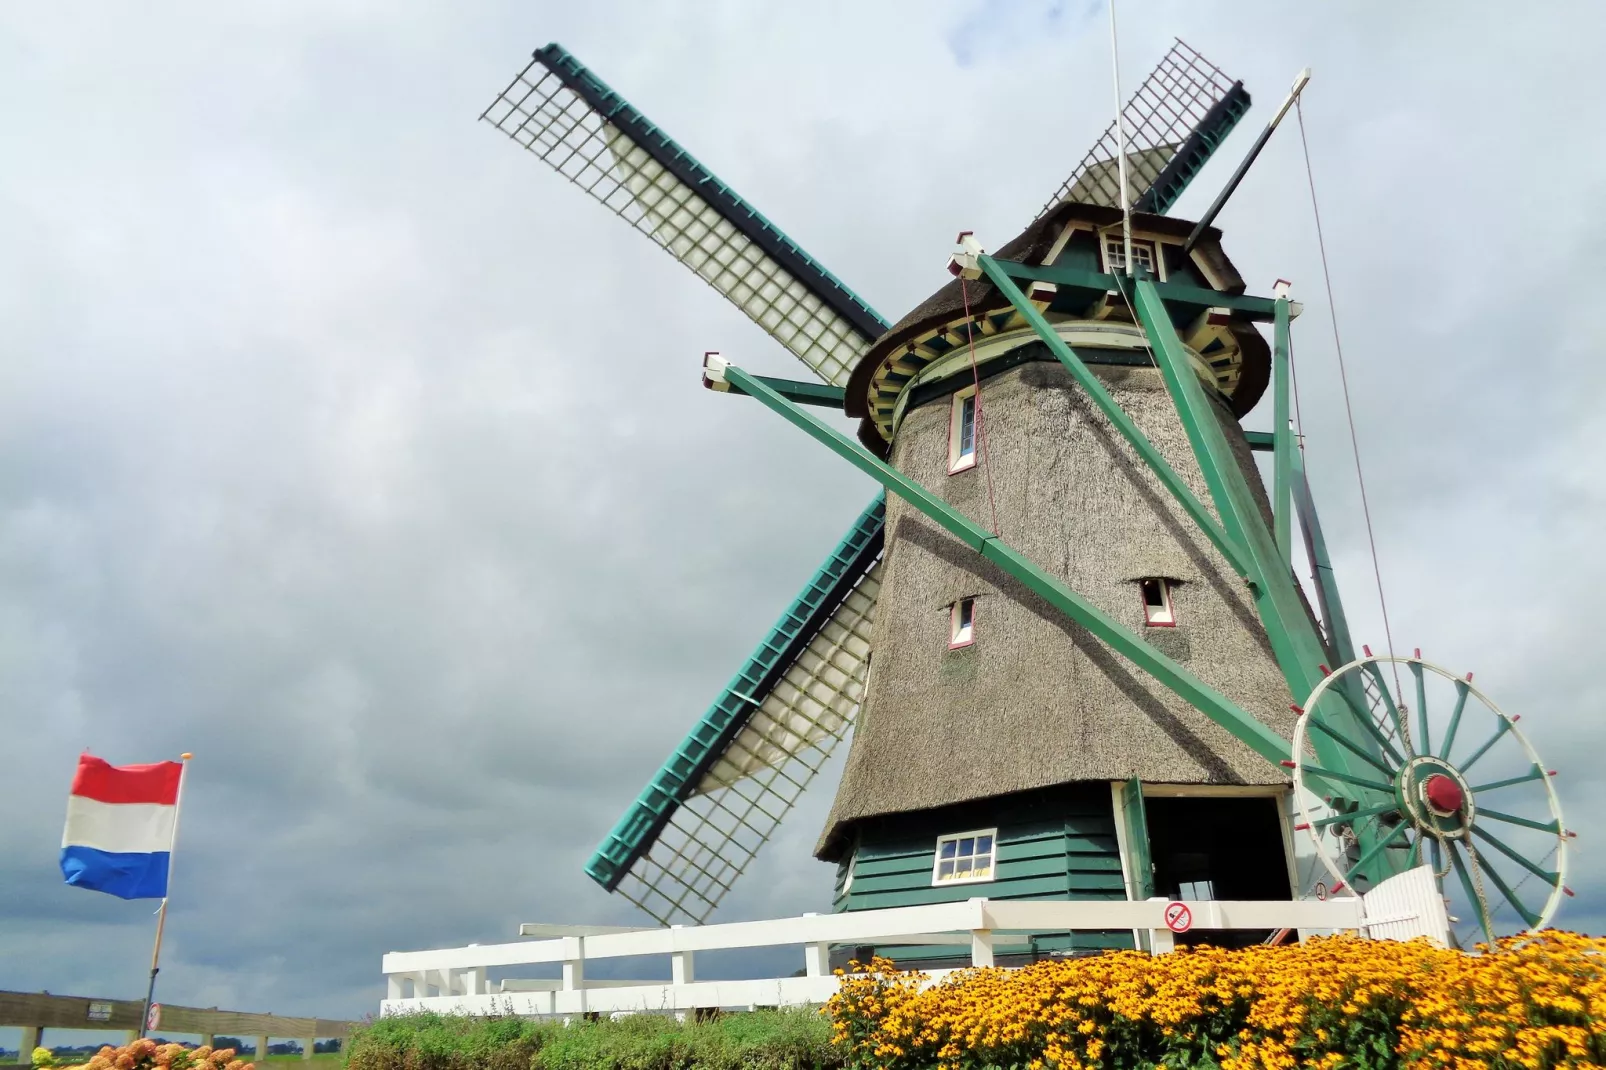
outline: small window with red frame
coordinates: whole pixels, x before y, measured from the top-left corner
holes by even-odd
[[[1169,627],[1176,625],[1176,617],[1172,596],[1173,582],[1167,579],[1155,577],[1139,580],[1146,616],[1146,625],[1153,627]]]

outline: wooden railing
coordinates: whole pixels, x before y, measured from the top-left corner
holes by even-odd
[[[473,1014],[572,1015],[595,1013],[672,1012],[823,1003],[837,988],[828,963],[831,946],[942,946],[968,955],[973,966],[992,966],[995,946],[1024,942],[1015,934],[1125,930],[1146,933],[1150,949],[1162,954],[1174,946],[1165,902],[1013,901],[974,899],[965,902],[689,927],[637,929],[573,926],[525,926],[520,933],[549,938],[447,949],[389,953],[382,958],[388,987],[382,1013],[433,1010]],[[1209,901],[1184,903],[1194,930],[1366,930],[1368,920],[1362,899],[1346,897],[1325,901]],[[802,946],[802,975],[754,980],[697,981],[694,955],[703,951],[786,946]],[[586,965],[601,959],[667,955],[671,981],[587,981]],[[1395,908],[1387,919],[1391,935],[1435,934],[1435,919]],[[489,981],[487,972],[538,964],[559,964],[562,979]]]
[[[255,1039],[257,1059],[266,1058],[269,1037],[301,1040],[304,1058],[310,1058],[316,1039],[346,1039],[354,1022],[190,1007],[161,1004],[154,1034],[198,1035],[208,1044],[216,1034]],[[120,1031],[136,1037],[144,1002],[36,993],[0,991],[0,1025],[22,1029],[22,1061],[39,1044],[42,1031],[47,1028]]]

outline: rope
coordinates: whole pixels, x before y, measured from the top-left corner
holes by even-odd
[[[973,376],[975,402],[977,447],[981,457],[981,463],[986,481],[993,534],[998,535],[999,531],[986,435],[978,367],[975,354],[974,335],[974,323],[971,318],[966,279],[960,275],[962,295],[966,317],[966,329],[970,360]]]
[[[1339,331],[1328,260],[1301,104],[1297,97],[1295,103],[1314,217],[1332,328],[1353,455],[1387,646],[1391,659],[1394,653],[1394,647],[1376,546],[1374,530],[1358,445],[1358,440]],[[1391,662],[1397,694],[1404,698],[1397,662]]]

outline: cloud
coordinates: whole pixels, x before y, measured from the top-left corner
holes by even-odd
[[[972,228],[993,248],[1021,229],[1108,121],[1108,66],[1102,11],[1044,6],[1013,15],[989,5],[825,5],[762,12],[748,5],[385,7],[351,3],[226,13],[200,4],[74,22],[43,9],[6,12],[0,91],[16,101],[0,190],[0,309],[10,341],[0,372],[0,716],[12,778],[0,838],[0,951],[5,987],[124,995],[142,990],[149,908],[63,889],[53,861],[71,762],[84,746],[119,762],[196,751],[161,992],[166,1000],[338,1017],[374,1008],[384,950],[499,939],[521,921],[633,919],[579,873],[591,849],[873,492],[868,482],[756,407],[700,389],[699,354],[716,348],[763,371],[798,375],[795,364],[708,290],[475,117],[535,46],[560,39],[892,319],[934,290],[954,232]],[[1603,577],[1594,538],[1606,520],[1597,473],[1601,330],[1592,314],[1606,164],[1570,118],[1606,105],[1582,51],[1601,29],[1594,7],[1535,9],[1513,26],[1458,9],[1320,11],[1174,4],[1122,9],[1123,75],[1134,85],[1176,33],[1248,83],[1258,107],[1177,211],[1200,212],[1297,68],[1316,69],[1305,111],[1380,554],[1396,638],[1480,674],[1562,768],[1567,805],[1599,812],[1604,784],[1580,756],[1602,743],[1586,604]],[[1252,290],[1287,276],[1307,305],[1295,332],[1313,476],[1359,635],[1380,635],[1296,134],[1283,129],[1220,221]],[[814,792],[728,908],[732,918],[825,908],[832,874],[808,856],[830,792]],[[1599,927],[1606,874],[1585,840],[1568,925]]]

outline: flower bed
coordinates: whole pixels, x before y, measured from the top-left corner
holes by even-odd
[[[121,1047],[104,1046],[83,1065],[85,1070],[190,1070],[254,1070],[254,1064],[236,1058],[236,1051],[230,1048],[216,1049],[207,1046],[191,1049],[177,1043],[159,1044],[148,1037]]]
[[[1219,1067],[1224,1070],[1415,1067],[1585,1067],[1606,1065],[1606,939],[1550,932],[1538,938],[1503,940],[1494,953],[1470,955],[1429,945],[1344,938],[1314,939],[1301,945],[1227,951],[1205,948],[1154,957],[1126,950],[1083,959],[1046,961],[1013,971],[986,969],[959,972],[932,986],[922,974],[896,971],[879,959],[863,973],[846,975],[826,1009],[851,1066],[868,1070],[941,1070]]]

